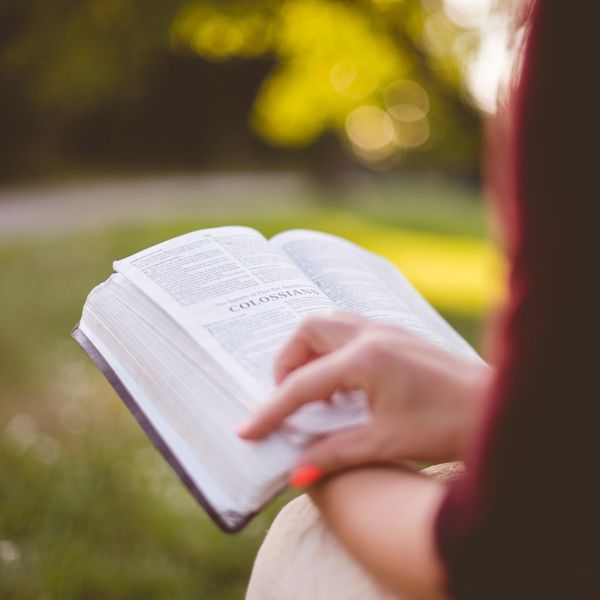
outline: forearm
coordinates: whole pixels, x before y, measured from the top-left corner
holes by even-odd
[[[326,480],[310,489],[310,494],[331,528],[350,552],[377,578],[398,592],[402,592],[415,599],[437,600],[445,597],[442,589],[443,573],[434,545],[433,526],[436,514],[444,493],[443,486],[424,477],[395,468],[368,467],[344,472]]]

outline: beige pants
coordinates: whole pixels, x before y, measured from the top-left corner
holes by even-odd
[[[391,593],[369,575],[365,570],[344,548],[326,525],[319,512],[306,495],[302,495],[285,506],[274,521],[257,555],[247,592],[246,600],[398,600],[398,596]],[[463,471],[459,462],[431,467],[423,472],[439,480],[448,481]]]

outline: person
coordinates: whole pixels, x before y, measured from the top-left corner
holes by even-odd
[[[278,547],[290,562],[285,586],[268,598],[392,598],[476,600],[599,599],[600,485],[595,481],[600,447],[600,404],[597,369],[600,328],[596,232],[598,221],[597,160],[599,139],[597,67],[598,49],[594,3],[572,3],[565,0],[535,0],[530,6],[521,64],[508,109],[508,134],[502,155],[495,151],[491,161],[493,186],[502,193],[496,205],[504,226],[507,255],[510,265],[509,296],[493,335],[495,369],[458,359],[399,329],[376,324],[345,314],[312,317],[303,324],[280,354],[274,366],[278,387],[272,402],[239,432],[246,439],[261,439],[300,406],[345,388],[363,388],[369,399],[373,418],[367,425],[332,434],[307,447],[290,482],[306,487],[313,504],[302,503],[299,519],[319,524],[319,536],[301,566],[293,559],[295,550],[306,542],[304,534],[286,538],[284,525]],[[413,460],[446,461],[459,459],[466,461],[466,472],[448,485],[416,473],[411,467]],[[317,582],[320,596],[303,594],[312,579]],[[263,591],[276,581],[278,574],[272,572]],[[295,516],[285,509],[284,521],[293,522]],[[351,587],[341,585],[349,576]]]

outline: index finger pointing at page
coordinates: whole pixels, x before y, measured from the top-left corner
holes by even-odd
[[[329,315],[323,315],[310,317],[301,323],[297,330],[279,353],[274,362],[274,372],[275,380],[279,384],[294,370],[312,360],[339,348],[355,337],[359,330],[364,325],[353,316],[342,313],[333,313]]]
[[[246,439],[259,439],[264,437],[282,424],[283,420],[304,404],[328,398],[338,389],[356,387],[357,383],[354,379],[356,372],[351,366],[352,354],[343,349],[318,359],[295,371],[284,381],[276,392],[272,402],[262,410],[247,424],[238,429],[238,435]]]

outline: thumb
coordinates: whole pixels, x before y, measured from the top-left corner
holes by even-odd
[[[327,475],[347,468],[380,461],[382,457],[378,456],[381,445],[381,434],[370,424],[355,427],[336,433],[332,433],[313,443],[303,452],[298,461],[299,466],[295,468],[290,477],[290,486],[295,487],[304,487],[312,484]]]

